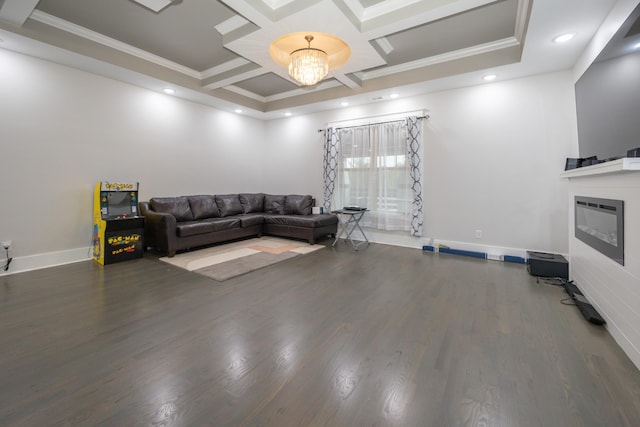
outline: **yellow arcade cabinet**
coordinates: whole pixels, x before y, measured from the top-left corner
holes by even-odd
[[[100,264],[105,265],[143,257],[144,217],[138,216],[138,195],[139,183],[113,183],[102,181],[96,184],[94,191],[93,254],[93,259]]]

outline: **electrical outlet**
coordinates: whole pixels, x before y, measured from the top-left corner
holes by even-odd
[[[481,239],[482,237],[482,230],[477,230],[476,229],[475,234],[476,239]]]
[[[2,247],[6,250],[6,249],[10,249],[11,245],[12,245],[12,241],[10,240],[6,240],[1,242]]]

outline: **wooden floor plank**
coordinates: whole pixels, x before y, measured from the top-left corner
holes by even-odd
[[[635,426],[640,418],[640,373],[604,328],[587,323],[574,307],[560,304],[564,290],[529,276],[524,266],[376,244],[357,252],[340,244],[220,283],[160,262],[152,252],[140,259],[107,266],[84,262],[2,277],[0,305],[0,425],[23,426],[46,425],[385,426]]]

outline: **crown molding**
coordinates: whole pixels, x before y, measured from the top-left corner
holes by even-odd
[[[380,47],[386,55],[390,54],[394,49],[394,48],[391,44],[386,37],[382,37],[375,39],[375,41]]]
[[[518,5],[516,16],[515,28],[514,35],[516,39],[520,42],[523,40],[527,26],[528,22],[529,15],[531,7],[531,0],[519,0]]]
[[[363,80],[367,80],[386,76],[429,66],[437,64],[456,60],[493,51],[520,45],[519,41],[514,36],[497,41],[483,44],[438,55],[433,56],[426,58],[380,69],[368,72],[357,73]]]
[[[253,92],[246,90],[234,85],[228,85],[230,86],[225,86],[224,89],[229,91],[254,100],[263,103],[263,104],[267,102],[267,101],[266,97],[264,97]]]
[[[239,15],[235,15],[230,18],[215,26],[214,27],[221,35],[225,35],[233,31],[242,27],[250,22],[246,19]]]
[[[271,102],[280,100],[285,99],[296,96],[303,95],[336,87],[342,86],[339,82],[333,79],[330,79],[317,84],[314,89],[303,88],[299,88],[289,91],[269,96],[265,98],[266,102]]]
[[[251,62],[242,57],[239,57],[232,60],[211,68],[204,70],[201,74],[201,79],[206,79],[241,67],[250,63]]]
[[[193,78],[201,80],[202,76],[200,72],[173,62],[161,57],[106,36],[88,29],[53,16],[44,12],[35,9],[30,18],[42,23],[82,38],[88,40],[98,43],[113,49],[183,74]]]
[[[403,9],[417,3],[421,2],[421,0],[387,0],[374,5],[364,9],[362,15],[360,18],[361,21],[365,21],[373,19],[390,14],[398,10]]]
[[[273,10],[279,9],[281,7],[293,2],[295,0],[263,0],[261,1]]]

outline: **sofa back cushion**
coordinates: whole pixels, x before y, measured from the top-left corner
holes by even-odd
[[[150,199],[150,206],[156,212],[172,214],[178,222],[183,221],[193,221],[193,217],[188,198],[185,196],[181,196],[177,197],[159,197]]]
[[[312,211],[313,202],[313,198],[309,195],[288,195],[285,197],[284,212],[286,214],[309,215]]]
[[[215,200],[215,196],[211,195],[197,195],[193,196],[188,196],[189,203],[190,205],[194,220],[198,220],[202,219],[219,217],[221,216]]]
[[[263,212],[264,204],[264,193],[258,193],[250,194],[244,193],[239,195],[241,205],[245,214],[250,213]]]
[[[280,215],[284,214],[284,210],[285,196],[281,195],[271,195],[265,194],[264,199],[264,212],[271,214],[280,214]]]
[[[225,217],[239,214],[243,213],[243,209],[238,194],[229,194],[225,195],[216,195],[215,200],[220,213],[220,216]]]

